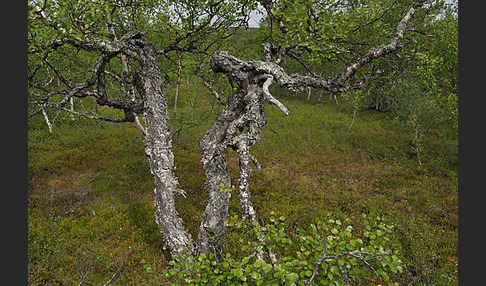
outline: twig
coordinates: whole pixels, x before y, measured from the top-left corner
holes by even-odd
[[[120,272],[121,268],[121,266],[112,276],[107,282],[102,285],[105,286],[109,285],[119,272]]]
[[[217,91],[201,76],[202,81],[204,85],[210,92],[214,95],[218,102],[219,103],[222,105],[224,105],[223,101],[222,101],[221,97]]]
[[[71,111],[71,110],[64,107],[63,107],[60,109],[76,115],[82,116],[89,119],[100,120],[112,122],[116,122],[118,123],[123,122],[127,122],[130,121],[126,118],[121,119],[117,118],[111,118],[98,116],[97,114],[93,115],[88,113],[82,112]]]
[[[358,111],[354,110],[353,115],[352,121],[348,128],[348,130],[350,130],[352,126],[353,125],[355,120],[355,116],[357,112]]]
[[[352,282],[350,278],[348,276],[344,271],[342,268],[341,264],[337,261],[339,260],[335,260],[336,264],[337,264],[338,268],[343,276],[344,276],[347,281],[351,286]]]
[[[102,285],[104,286],[108,286],[113,280],[121,271],[125,265],[128,259],[128,257],[131,253],[130,249],[129,251],[125,253],[124,257],[122,258],[123,260],[121,264],[109,280]]]
[[[135,122],[137,126],[140,130],[143,136],[145,137],[146,135],[146,130],[141,123],[137,115],[134,112]]]
[[[345,252],[343,253],[334,255],[326,256],[327,248],[328,245],[326,243],[324,253],[319,258],[315,265],[311,278],[307,281],[306,286],[310,286],[313,280],[317,274],[320,266],[324,260],[335,259],[341,271],[348,281],[349,283],[349,277],[346,276],[346,275],[341,268],[340,264],[336,260],[340,258],[348,255],[357,258],[361,261],[368,267],[378,276],[378,274],[372,265],[364,258],[359,255],[377,256],[376,254],[368,252],[360,251]],[[388,253],[382,253],[384,254],[380,254],[380,256],[385,256],[390,254]]]
[[[262,166],[261,165],[253,155],[249,154],[249,156],[251,160],[255,165],[257,169],[257,170],[261,170]]]
[[[49,133],[52,133],[52,126],[51,122],[50,122],[45,109],[45,108],[44,104],[41,108],[41,110],[47,125],[49,130]]]
[[[355,32],[356,32],[363,27],[374,23],[384,17],[398,1],[394,1],[381,15],[375,18],[369,22],[359,26],[352,31]]]
[[[314,267],[312,274],[309,280],[307,281],[306,286],[311,286],[313,280],[317,274],[320,266],[326,257],[328,246],[327,242],[324,247],[324,249],[323,254],[319,258],[317,262]]]

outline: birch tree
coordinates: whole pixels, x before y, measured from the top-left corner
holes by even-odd
[[[46,110],[59,110],[92,119],[117,123],[126,122],[136,122],[144,136],[145,151],[154,179],[155,219],[164,238],[165,246],[172,256],[179,257],[185,252],[218,252],[220,240],[213,238],[223,233],[222,229],[227,211],[227,203],[221,202],[227,195],[210,195],[197,243],[186,229],[174,205],[175,195],[186,195],[179,187],[178,179],[175,173],[172,145],[168,124],[169,117],[167,99],[163,89],[164,84],[163,71],[159,65],[159,57],[167,57],[172,52],[208,52],[222,38],[227,37],[238,27],[246,25],[248,10],[253,8],[252,1],[83,1],[29,1],[29,104],[31,108],[30,117],[42,112],[51,132],[52,126]],[[72,98],[93,98],[97,105],[121,110],[123,117],[108,117],[89,110],[85,111],[69,109],[68,104]],[[63,84],[56,86],[51,84],[55,77]],[[209,146],[205,152],[210,152],[217,146]],[[144,126],[138,120],[139,115],[143,118]],[[209,176],[209,181],[215,180]]]
[[[378,69],[370,68],[370,64],[399,50],[405,37],[412,29],[410,25],[426,1],[382,2],[396,7],[398,18],[391,33],[375,36],[383,41],[375,46],[363,45],[359,51],[348,48],[349,55],[341,59],[343,68],[331,75],[320,70],[319,77],[305,61],[314,61],[316,53],[329,59],[340,59],[343,47],[335,43],[349,44],[349,40],[342,34],[334,34],[329,27],[333,23],[355,23],[357,15],[373,15],[380,11],[385,17],[390,10],[389,6],[376,7],[373,1],[259,1],[267,13],[266,31],[268,40],[262,46],[262,60],[243,61],[225,51],[213,51],[218,44],[247,23],[249,11],[256,8],[254,1],[160,1],[152,0],[140,1],[124,0],[79,2],[74,0],[52,1],[28,1],[29,13],[29,91],[30,115],[42,114],[51,128],[47,110],[59,110],[92,119],[114,122],[135,122],[144,136],[145,151],[154,180],[155,219],[164,238],[165,246],[174,258],[189,253],[220,254],[231,192],[224,190],[232,185],[225,155],[230,147],[238,153],[240,171],[237,189],[244,218],[258,223],[258,217],[251,200],[250,185],[252,165],[261,169],[260,163],[250,152],[251,147],[258,142],[266,122],[265,103],[273,104],[287,116],[291,116],[291,111],[270,93],[270,86],[275,83],[284,88],[296,91],[308,88],[320,89],[335,94],[363,88],[365,83],[382,72]],[[229,95],[221,113],[211,128],[200,141],[201,158],[207,179],[206,186],[209,197],[196,240],[187,230],[174,205],[175,195],[186,195],[180,188],[175,171],[171,137],[168,124],[169,118],[167,98],[164,92],[164,71],[158,59],[177,52],[210,55],[210,67],[214,73],[224,73],[236,91]],[[123,117],[110,117],[91,111],[73,110],[67,107],[72,98],[93,98],[97,105],[120,110]],[[289,73],[283,68],[287,58],[295,60],[306,70],[305,74]],[[347,28],[356,31],[379,20],[370,19],[369,23]],[[351,13],[353,8],[362,10],[359,14]],[[55,87],[53,79],[58,79],[61,84]],[[209,83],[205,82],[206,87],[216,93]]]
[[[201,142],[201,150],[219,143],[219,150],[207,152],[208,156],[202,156],[208,178],[214,178],[217,183],[230,184],[224,155],[229,147],[238,153],[240,173],[238,181],[239,200],[245,217],[254,222],[259,222],[251,198],[250,188],[251,166],[252,162],[258,168],[262,167],[250,152],[251,146],[258,142],[266,122],[265,103],[270,103],[280,109],[285,116],[291,116],[291,111],[281,102],[270,93],[269,86],[275,83],[284,88],[294,91],[302,91],[309,87],[324,90],[332,94],[338,94],[362,88],[369,79],[377,76],[383,72],[376,69],[358,77],[358,73],[374,61],[392,54],[400,49],[406,33],[410,31],[410,23],[423,6],[426,1],[416,1],[407,5],[395,27],[393,35],[379,45],[354,56],[340,71],[326,77],[318,75],[305,62],[305,55],[318,56],[326,56],[337,51],[325,51],[321,50],[327,43],[337,41],[333,38],[328,42],[320,40],[326,33],[318,23],[327,19],[318,19],[318,11],[328,16],[353,7],[354,1],[297,1],[292,5],[286,1],[259,1],[268,14],[267,25],[271,42],[262,43],[262,60],[244,61],[225,51],[217,51],[211,58],[211,68],[216,73],[223,73],[236,88],[236,92],[230,96],[227,103],[212,129],[208,132]],[[305,74],[287,73],[282,64],[289,58],[297,59],[305,69]],[[216,165],[220,169],[215,169],[209,162],[216,159],[222,162]],[[296,20],[300,12],[308,17],[303,19]],[[337,11],[332,9],[331,5],[338,5]],[[272,25],[278,26],[278,31],[273,30]],[[210,192],[217,193],[216,189],[210,189]]]

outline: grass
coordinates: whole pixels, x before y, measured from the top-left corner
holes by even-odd
[[[457,285],[457,209],[457,139],[435,135],[426,138],[422,167],[409,152],[410,132],[384,114],[371,111],[359,112],[351,129],[352,109],[345,103],[307,101],[296,97],[288,96],[280,98],[290,111],[288,118],[273,106],[267,106],[267,123],[260,142],[251,151],[263,166],[262,170],[253,170],[251,182],[252,199],[259,215],[265,219],[273,211],[286,216],[290,226],[305,226],[325,211],[331,211],[358,221],[362,213],[375,213],[385,216],[398,226],[395,237],[407,269],[399,278],[400,285]],[[57,122],[50,136],[41,117],[29,122],[28,147],[29,194],[28,215],[28,249],[29,285],[57,285],[72,284],[101,285],[113,277],[112,285],[163,285],[164,279],[159,273],[167,264],[161,238],[153,216],[153,180],[144,154],[142,137],[134,124],[117,124],[80,119]],[[183,89],[178,109],[177,134],[173,141],[178,176],[181,186],[188,194],[187,198],[177,198],[176,205],[190,232],[196,235],[207,198],[203,185],[205,180],[199,153],[199,141],[214,121],[220,109],[217,105],[211,113],[206,90],[191,91]],[[228,155],[233,182],[237,181],[238,163],[236,154],[231,150]],[[232,195],[230,213],[240,212],[237,195]]]

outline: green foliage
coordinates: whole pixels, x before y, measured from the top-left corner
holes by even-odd
[[[252,173],[252,197],[258,214],[267,219],[269,210],[277,209],[286,216],[285,222],[273,217],[261,228],[233,222],[227,247],[232,253],[214,266],[214,258],[193,257],[182,272],[167,266],[161,248],[163,240],[153,219],[153,179],[143,153],[143,146],[138,129],[131,124],[118,125],[81,120],[71,122],[68,116],[48,110],[56,124],[54,134],[49,135],[41,117],[29,121],[29,279],[35,284],[78,284],[86,272],[86,284],[104,284],[120,265],[127,265],[116,278],[120,284],[160,285],[167,281],[159,274],[164,271],[183,284],[187,277],[202,284],[221,276],[237,285],[245,284],[278,285],[283,281],[301,283],[312,275],[313,264],[328,244],[328,256],[365,248],[378,254],[389,249],[404,249],[399,253],[372,259],[378,276],[358,259],[345,255],[341,264],[351,277],[367,285],[377,284],[369,281],[399,281],[401,285],[453,285],[457,283],[457,135],[457,22],[453,9],[434,22],[420,15],[415,28],[432,35],[426,37],[418,33],[407,33],[404,47],[400,50],[401,60],[392,55],[362,70],[364,75],[374,68],[384,69],[386,75],[371,79],[367,90],[348,95],[352,104],[304,102],[272,86],[272,91],[292,112],[290,117],[283,117],[275,107],[267,107],[268,124],[262,135],[262,142],[251,150],[263,165],[263,170]],[[349,7],[340,10],[324,9],[331,1],[297,1],[287,9],[276,6],[290,29],[289,43],[274,22],[271,40],[289,45],[298,40],[308,44],[316,52],[305,56],[315,71],[323,76],[336,74],[353,57],[344,50],[354,49],[358,55],[382,43],[392,35],[398,20],[410,1],[345,1]],[[198,141],[210,127],[220,107],[209,100],[207,90],[191,75],[201,57],[185,54],[183,60],[183,79],[175,130],[174,149],[181,186],[190,195],[184,200],[176,200],[177,208],[192,234],[196,234],[207,197],[201,187],[205,179],[200,167]],[[172,21],[170,5],[176,4],[179,10],[190,9],[202,15],[209,1],[135,1],[138,6],[118,8],[112,19],[117,36],[131,29],[141,29],[157,48],[162,48],[197,22],[206,20],[202,16],[192,23],[189,17],[181,17],[182,22]],[[71,37],[108,35],[104,24],[114,2],[110,1],[48,1],[47,12],[55,12]],[[97,56],[92,53],[64,46],[47,56],[68,80],[83,81]],[[225,48],[241,58],[250,60],[261,59],[261,41],[269,39],[268,31],[263,28],[239,32],[229,41],[217,41],[211,48]],[[29,7],[29,40],[29,49],[42,47],[56,37],[66,37],[33,17],[34,11]],[[388,223],[369,218],[348,230],[349,222],[333,217],[334,222],[323,216],[320,223],[314,219],[323,209],[330,210],[348,217],[359,216],[360,212],[384,213],[393,220],[393,233],[387,232]],[[35,76],[49,89],[60,88],[56,80],[46,84],[53,75],[42,60],[45,53],[29,54],[29,72],[41,66]],[[260,262],[252,254],[255,247],[268,248],[255,240],[263,231],[279,256],[278,266]],[[324,261],[314,282],[320,285],[332,280],[338,284],[346,281],[333,259]],[[322,19],[316,27],[318,36],[312,39],[305,35],[308,3],[321,6],[314,10]],[[397,121],[392,122],[388,115],[368,110],[357,114],[352,130],[350,112],[367,105],[371,102],[390,107]],[[208,45],[231,30],[213,31],[215,36],[187,38],[180,45]],[[170,80],[175,78],[174,52],[158,60]],[[221,10],[229,16],[217,19],[231,26],[233,1],[226,1]],[[410,142],[422,154],[423,168],[416,167],[415,157],[409,158]],[[231,91],[226,79],[210,75],[216,86],[224,88],[223,97]],[[296,61],[288,60],[284,65],[290,73],[304,71]],[[231,151],[227,162],[233,174],[239,168]],[[120,73],[120,59],[109,62],[112,71]],[[107,86],[110,96],[119,97],[119,92],[109,81]],[[89,189],[87,197],[77,198],[75,194],[85,187]],[[86,99],[78,102],[94,110],[94,104]],[[116,111],[100,108],[102,114],[119,115]],[[232,200],[230,210],[238,210],[237,198]],[[87,25],[71,21],[77,14]],[[388,249],[395,236],[401,244]],[[40,98],[29,88],[29,100]],[[166,92],[170,101],[173,95],[172,84]],[[129,246],[134,253],[122,260]],[[295,225],[309,225],[306,229],[296,230]],[[62,187],[63,193],[55,193],[54,188]],[[393,2],[395,6],[380,19]]]
[[[275,17],[272,23],[268,17],[260,28],[266,39],[270,39],[275,42],[277,46],[290,47],[297,45],[305,47],[307,52],[302,56],[302,60],[308,63],[314,72],[326,76],[334,76],[337,72],[341,72],[344,67],[357,59],[372,48],[385,44],[396,32],[396,26],[413,1],[374,0],[370,1],[338,1],[330,0],[312,1],[302,0],[300,1],[274,1],[272,13]],[[444,1],[428,1],[427,16],[422,12],[418,13],[413,22],[414,27],[426,26],[440,11]],[[306,72],[297,62],[291,60],[284,65],[292,71]],[[370,65],[361,70],[356,78],[369,73],[374,68]],[[408,38],[417,39],[418,34],[408,33],[406,47],[411,48]],[[385,60],[376,60],[377,63],[388,61],[390,57]],[[285,25],[285,29],[281,29],[280,22]]]
[[[391,250],[391,235],[394,228],[392,224],[378,216],[368,217],[363,215],[364,232],[359,236],[354,232],[349,220],[342,221],[336,216],[329,213],[319,217],[306,229],[298,228],[296,234],[291,235],[286,231],[285,216],[270,216],[267,223],[262,226],[242,220],[236,216],[230,218],[227,223],[230,232],[240,233],[237,237],[241,249],[229,252],[218,261],[211,254],[208,258],[203,254],[196,257],[186,257],[177,263],[173,261],[169,262],[170,267],[162,273],[175,285],[195,284],[214,285],[302,285],[314,275],[314,285],[344,285],[352,280],[365,281],[381,281],[392,283],[394,274],[403,272],[402,262],[398,257],[398,252]],[[266,253],[269,249],[278,257],[273,263],[266,254],[264,260],[257,259],[256,252]]]
[[[416,118],[424,115],[427,109],[429,114],[437,114],[436,116],[428,115],[427,120],[422,120],[421,124],[427,123],[432,125],[447,121],[450,127],[457,130],[457,76],[458,52],[457,48],[458,26],[457,11],[452,7],[446,6],[438,0],[435,10],[441,11],[440,16],[435,16],[424,23],[422,28],[414,28],[418,31],[414,37],[410,37],[407,44],[396,56],[377,63],[378,67],[385,72],[385,76],[370,81],[366,89],[367,96],[365,100],[365,105],[376,110],[385,111],[391,110],[403,113],[415,113]],[[424,106],[424,102],[428,103],[419,111],[420,106]]]
[[[343,95],[344,99],[352,102],[355,110],[372,109],[389,112],[396,122],[408,129],[410,150],[409,154],[417,159],[420,165],[429,159],[425,154],[426,142],[434,133],[443,139],[452,138],[457,139],[458,133],[457,61],[457,12],[453,6],[446,6],[442,3],[438,2],[435,9],[441,12],[439,16],[424,22],[424,27],[429,27],[423,31],[424,35],[416,33],[427,40],[421,40],[415,36],[409,38],[407,44],[394,56],[379,60],[374,64],[376,69],[381,69],[384,75],[372,79],[367,82],[365,89]]]
[[[114,41],[133,31],[140,31],[145,39],[161,54],[158,61],[166,81],[173,81],[177,66],[174,61],[180,53],[184,53],[184,75],[192,74],[198,68],[201,61],[207,61],[210,53],[225,46],[228,38],[238,27],[246,25],[248,13],[256,7],[256,1],[237,0],[225,1],[184,1],[164,0],[118,1],[107,0],[87,1],[68,0],[56,1],[33,1],[28,1],[28,39],[29,57],[28,61],[29,79],[29,113],[39,113],[41,107],[33,107],[34,104],[59,102],[66,94],[66,90],[72,89],[76,84],[87,80],[99,55],[98,51],[80,48],[72,42],[86,42],[103,40]],[[127,87],[116,79],[122,75],[121,60],[118,55],[107,64],[107,70],[110,75],[106,79],[107,98],[116,102],[124,102],[122,91]],[[106,116],[95,103],[93,106],[76,106],[76,112],[98,113],[102,116]],[[128,73],[132,75],[136,69],[136,60],[128,58]],[[53,107],[48,107],[46,111],[50,119],[57,110]],[[135,99],[143,100],[136,90]],[[204,65],[204,69],[208,70],[208,65]]]

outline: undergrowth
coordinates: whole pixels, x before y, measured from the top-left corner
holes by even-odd
[[[321,102],[288,96],[279,98],[291,110],[288,118],[273,106],[267,106],[267,123],[260,142],[252,148],[252,152],[262,165],[262,170],[253,170],[251,184],[252,200],[261,219],[269,219],[272,211],[287,217],[289,236],[308,226],[325,210],[349,219],[358,233],[366,227],[358,222],[362,214],[387,217],[395,227],[391,238],[400,250],[403,271],[393,279],[401,285],[457,285],[457,139],[439,130],[425,138],[421,166],[410,152],[410,134],[405,127],[394,121],[386,114],[370,111],[358,112],[351,128],[352,107],[326,99]],[[41,116],[29,121],[28,146],[28,259],[29,285],[102,285],[110,280],[113,285],[162,285],[167,281],[163,274],[168,265],[162,246],[163,240],[153,217],[153,181],[143,150],[143,142],[140,132],[134,124],[118,124],[91,121],[80,118],[55,122],[53,134],[49,134]],[[177,198],[176,205],[190,232],[196,236],[207,197],[203,187],[205,179],[199,153],[199,141],[214,121],[222,107],[216,106],[212,109],[203,91],[190,94],[182,90],[173,143],[178,176],[181,186],[187,193],[187,198]],[[234,183],[238,175],[237,155],[231,150],[227,157]],[[238,195],[231,197],[230,213],[240,214]],[[239,249],[238,241],[228,239],[227,249]]]

